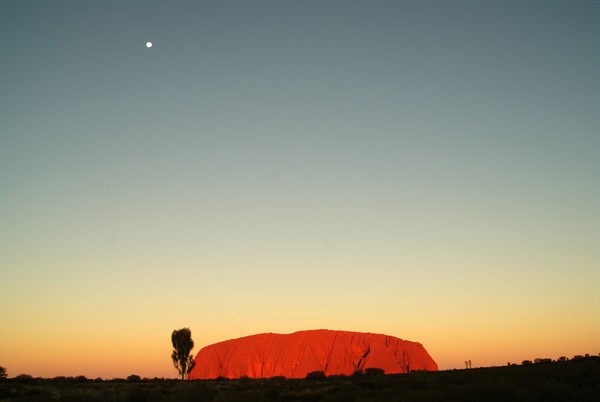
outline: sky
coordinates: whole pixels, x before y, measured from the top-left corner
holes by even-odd
[[[597,1],[429,0],[420,1],[288,0],[268,1],[4,0],[0,2],[0,361],[10,375],[114,377],[178,377],[170,359],[172,330],[189,326],[196,345],[192,353],[214,342],[265,332],[285,333],[318,328],[380,333],[422,343],[442,369],[497,365],[529,359],[600,353],[600,5]]]

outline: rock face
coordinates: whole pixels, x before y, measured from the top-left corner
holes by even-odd
[[[322,371],[327,375],[349,375],[358,370],[364,370],[368,368],[381,368],[386,374],[405,373],[415,370],[436,371],[439,367],[420,343],[407,341],[391,336],[376,334],[326,330],[310,330],[286,334],[265,333],[229,340],[204,347],[198,353],[195,358],[196,365],[188,376],[189,379],[210,379],[219,377],[236,378],[244,376],[251,378],[266,378],[280,376],[291,378],[304,378],[309,372]]]

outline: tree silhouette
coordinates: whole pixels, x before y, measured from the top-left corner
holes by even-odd
[[[3,379],[5,379],[7,376],[6,368],[5,368],[1,366],[0,367],[0,380]]]
[[[190,372],[195,364],[193,357],[190,353],[194,346],[194,343],[191,337],[191,332],[189,328],[183,328],[178,330],[173,330],[172,337],[173,351],[171,356],[175,367],[181,376],[182,381]]]

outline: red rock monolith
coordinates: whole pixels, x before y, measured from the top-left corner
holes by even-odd
[[[304,378],[310,372],[321,371],[328,375],[347,375],[370,368],[383,369],[386,374],[407,373],[414,370],[436,371],[439,367],[420,343],[407,341],[391,336],[379,334],[326,330],[311,330],[285,334],[265,333],[229,340],[204,347],[198,353],[195,358],[196,365],[188,376],[189,379],[211,379],[219,377],[234,378],[246,377],[253,378],[267,378],[279,376],[290,378]]]

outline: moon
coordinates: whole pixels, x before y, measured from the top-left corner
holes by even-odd
[[[146,46],[147,48],[151,48],[153,46],[152,42],[148,41],[147,43],[146,41]]]

